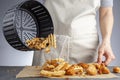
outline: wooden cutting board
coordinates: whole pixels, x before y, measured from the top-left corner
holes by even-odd
[[[23,68],[24,69],[20,71],[16,76],[16,78],[32,78],[35,77],[33,78],[38,77],[44,77],[40,75],[40,66],[35,67],[37,66],[25,66],[27,67]],[[59,78],[112,78],[119,77],[112,73],[109,74],[105,74],[93,76],[83,75],[85,76],[70,76],[56,77]],[[48,77],[51,78],[57,78],[55,77]]]

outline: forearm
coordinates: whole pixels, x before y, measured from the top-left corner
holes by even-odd
[[[107,8],[100,8],[100,17],[99,15],[100,23],[100,28],[102,37],[102,41],[105,42],[110,42],[111,34],[112,34],[113,22],[113,14],[111,6],[109,9],[109,7]]]

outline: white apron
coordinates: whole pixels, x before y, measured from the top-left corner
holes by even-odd
[[[94,62],[96,60],[97,54],[98,39],[98,35],[96,25],[96,11],[99,9],[100,5],[100,0],[46,0],[45,5],[49,12],[52,18],[55,30],[55,34],[60,35],[65,35],[70,37],[70,47],[69,62],[72,63],[86,62],[86,63],[90,62]],[[42,56],[41,59],[43,59]],[[41,55],[43,55],[42,53]]]

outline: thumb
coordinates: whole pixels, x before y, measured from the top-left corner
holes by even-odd
[[[97,61],[100,65],[102,63],[102,59],[104,51],[103,50],[99,50],[98,53],[98,57]]]

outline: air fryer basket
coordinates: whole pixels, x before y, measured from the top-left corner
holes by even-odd
[[[31,39],[35,37],[47,37],[51,32],[52,34],[54,30],[52,20],[50,15],[46,8],[40,3],[34,0],[28,0],[30,1],[26,1],[8,10],[5,15],[3,22],[3,29],[4,35],[9,44],[16,49],[24,51],[33,50],[29,48],[28,48],[25,42],[27,39]]]

